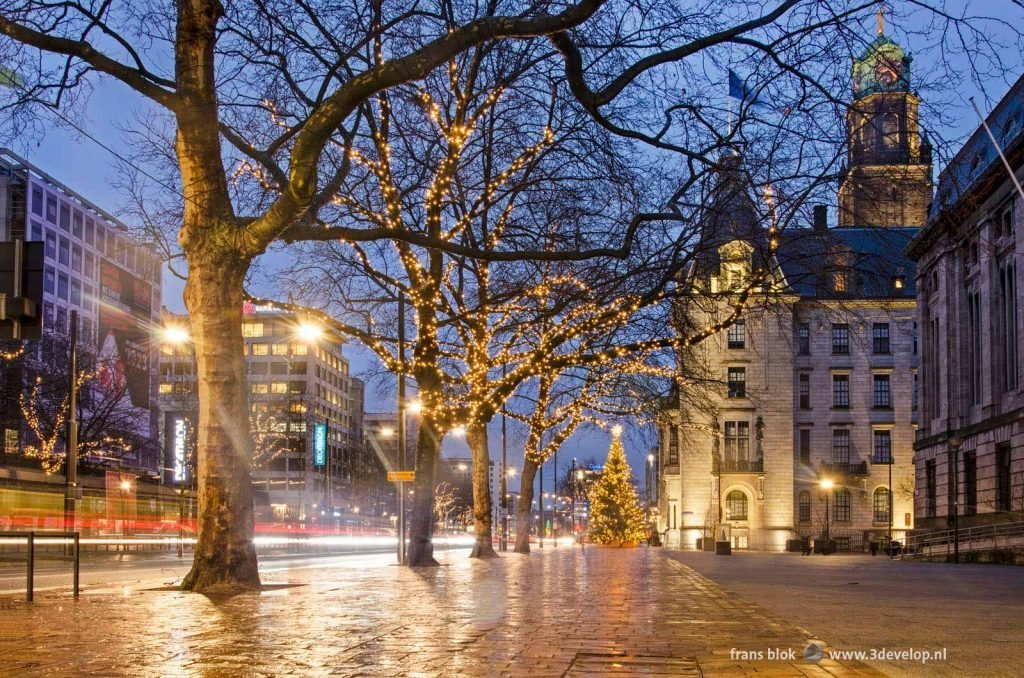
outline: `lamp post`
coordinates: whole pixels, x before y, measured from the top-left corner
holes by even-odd
[[[538,545],[542,550],[544,543],[544,513],[543,490],[543,461],[538,466],[538,477],[539,487],[538,494],[539,516],[538,532],[539,538]]]
[[[65,531],[73,532],[76,525],[77,481],[78,431],[77,410],[77,397],[78,393],[77,380],[77,347],[78,325],[78,310],[72,309],[70,315],[69,382],[69,406],[66,429],[65,474]]]
[[[553,529],[552,538],[553,546],[557,548],[558,530],[558,486],[557,463],[557,447],[553,455],[553,473],[552,496],[553,500],[552,511],[552,517]]]
[[[654,478],[654,464],[655,458],[654,454],[649,454],[647,458],[647,478],[645,487],[647,496],[647,519],[649,528],[652,521],[652,502],[653,498],[651,490],[651,486]]]
[[[824,478],[820,480],[820,486],[825,494],[826,511],[825,512],[825,526],[826,554],[829,547],[830,541],[830,528],[829,499],[829,495],[834,486],[834,481],[829,478]]]

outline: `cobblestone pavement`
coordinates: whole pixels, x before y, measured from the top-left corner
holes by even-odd
[[[903,561],[864,555],[803,556],[783,553],[735,552],[729,559],[699,552],[665,551],[667,555],[705,575],[726,588],[801,627],[822,635],[838,650],[868,651],[872,649],[946,651],[942,661],[871,661],[872,665],[887,673],[904,676],[1024,676],[1024,567]]]
[[[49,592],[31,605],[9,596],[0,598],[0,675],[206,676],[253,675],[527,675],[531,676],[656,674],[684,676],[866,676],[882,674],[860,663],[839,664],[826,658],[814,665],[802,658],[809,636],[788,622],[731,593],[658,549],[547,548],[526,557],[510,554],[495,561],[469,561],[464,554],[450,554],[445,566],[420,572],[391,566],[383,556],[352,557],[264,574],[265,584],[293,584],[226,599],[143,588],[86,590],[77,602],[65,593]],[[795,658],[783,661],[767,658],[768,648],[794,652]],[[767,653],[760,660],[752,653],[738,660],[736,650]]]

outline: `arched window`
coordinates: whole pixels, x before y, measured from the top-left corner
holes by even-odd
[[[727,495],[726,502],[727,518],[730,520],[747,520],[747,499],[745,494],[739,490],[733,490]]]
[[[811,500],[810,493],[806,491],[802,491],[799,495],[798,505],[799,507],[799,522],[810,522],[811,518]]]
[[[873,521],[876,523],[889,523],[889,511],[890,495],[889,490],[885,487],[879,487],[875,489],[873,497]]]
[[[882,142],[887,147],[892,147],[897,145],[899,141],[899,118],[897,114],[891,112],[884,114],[882,121]]]
[[[849,522],[851,519],[851,495],[849,491],[844,488],[837,488],[834,490],[833,503],[833,520],[837,522]]]

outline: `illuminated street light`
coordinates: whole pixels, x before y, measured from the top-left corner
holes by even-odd
[[[408,402],[407,406],[407,410],[411,415],[417,416],[422,413],[423,405],[421,401],[417,399]]]
[[[379,432],[380,436],[385,439],[390,438],[395,435],[395,430],[389,427],[382,427]]]
[[[464,471],[468,470],[468,466],[464,463],[460,463],[457,467],[459,471],[466,472]]]
[[[456,426],[450,430],[450,434],[455,437],[460,438],[464,437],[466,434],[466,430],[464,426]]]
[[[829,492],[834,486],[834,481],[829,478],[822,478],[819,483],[820,487],[825,491],[825,500],[826,504],[825,511],[825,553],[828,554],[830,547],[830,531],[829,498]]]
[[[123,480],[120,485],[121,490],[125,492],[127,492],[131,490],[131,482],[128,480]]]
[[[299,326],[296,333],[302,339],[309,342],[314,342],[321,338],[323,334],[323,328],[319,325],[309,322],[302,322]]]
[[[180,345],[189,341],[190,337],[187,330],[179,326],[165,326],[162,331],[163,338],[166,343],[173,345]]]
[[[517,472],[515,468],[508,468],[506,472],[509,477],[513,477],[515,476]]]

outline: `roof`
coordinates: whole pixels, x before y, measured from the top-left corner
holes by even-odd
[[[789,230],[782,234],[776,256],[789,288],[804,298],[825,299],[915,299],[915,264],[902,253],[920,229],[915,227],[841,227],[824,230],[807,229]],[[833,288],[833,274],[844,270],[852,275],[846,293],[836,293]],[[894,286],[895,278],[903,278],[903,288],[897,291]]]
[[[980,125],[940,174],[936,199],[932,203],[929,220],[939,217],[942,213],[957,208],[960,202],[965,199],[987,174],[1001,162],[988,135]],[[1010,88],[986,119],[993,134],[1005,153],[1018,146],[1024,141],[1024,74]]]

